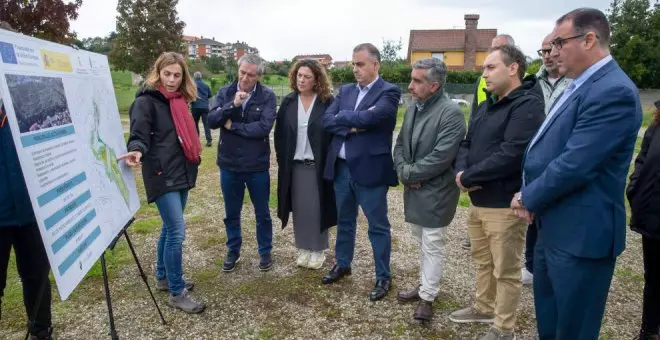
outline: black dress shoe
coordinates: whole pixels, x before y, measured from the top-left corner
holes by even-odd
[[[345,268],[339,267],[339,266],[335,264],[329,273],[322,278],[322,283],[325,284],[330,284],[335,282],[342,278],[342,277],[351,275],[351,268],[349,267]]]
[[[381,299],[386,296],[386,295],[390,289],[391,285],[391,280],[389,279],[384,279],[380,280],[377,280],[375,286],[371,292],[368,298],[372,301],[376,301]]]
[[[406,291],[398,292],[397,297],[398,301],[404,303],[410,302],[414,302],[420,300],[419,294],[419,290],[420,286],[416,286],[416,287],[408,291]]]
[[[420,299],[419,303],[412,317],[417,321],[421,323],[426,323],[431,321],[433,314],[432,306],[432,302],[427,301]]]

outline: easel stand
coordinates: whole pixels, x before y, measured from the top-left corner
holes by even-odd
[[[167,324],[149,285],[147,277],[139,261],[131,241],[127,232],[128,227],[136,220],[132,217],[127,224],[122,229],[122,230],[112,242],[106,250],[113,250],[120,237],[123,235],[127,242],[139,271],[141,277],[146,286],[149,293],[159,315],[163,325]],[[102,269],[104,287],[109,319],[110,330],[109,334],[112,340],[118,340],[119,338],[116,331],[112,306],[109,287],[106,262],[104,257],[105,251],[100,258]],[[41,301],[46,289],[48,282],[44,282],[35,303],[35,308],[32,315],[30,316],[29,325],[32,326],[35,322],[38,311],[42,301]],[[29,336],[29,327],[25,339],[27,340]]]
[[[149,285],[147,277],[139,261],[131,241],[127,232],[128,227],[136,220],[133,217],[123,228],[121,233],[113,240],[107,250],[113,250],[117,242],[122,235],[125,237],[143,281],[145,284],[162,322],[163,325],[167,324]],[[103,277],[106,301],[108,309],[109,322],[110,328],[110,335],[112,340],[118,340],[119,338],[116,331],[109,288],[106,263],[104,257],[105,251],[101,256],[101,262]]]

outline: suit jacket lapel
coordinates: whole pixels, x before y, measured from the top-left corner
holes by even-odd
[[[351,105],[349,108],[344,107],[343,109],[351,111],[353,111],[358,97],[359,90],[357,86],[358,85],[349,87],[349,92],[348,90],[346,101],[342,100],[343,103],[347,103]],[[340,105],[340,110],[342,109]]]
[[[373,105],[373,99],[377,97],[381,92],[381,89],[383,85],[384,80],[380,77],[374,84],[372,88],[368,92],[360,103],[356,111],[359,111],[366,110],[371,106]]]
[[[534,145],[538,143],[544,135],[550,128],[557,118],[562,115],[562,114],[570,104],[578,98],[579,90],[583,88],[581,86],[578,90],[571,94],[571,96],[563,103],[561,107],[559,107],[557,111],[550,119],[544,127],[542,131],[539,132],[539,136],[535,140]],[[531,144],[530,148],[533,146]]]

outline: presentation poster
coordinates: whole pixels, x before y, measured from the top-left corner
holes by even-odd
[[[61,298],[66,299],[112,241],[117,236],[139,208],[139,199],[132,171],[122,162],[117,162],[117,157],[126,152],[126,148],[107,57],[11,32],[0,30],[0,96],[6,121],[3,128],[10,128],[30,196],[33,209]]]

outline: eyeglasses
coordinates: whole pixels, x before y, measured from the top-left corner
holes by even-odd
[[[553,50],[550,48],[548,49],[541,49],[537,50],[538,55],[541,57],[542,57],[546,54],[551,54],[551,50]]]
[[[566,42],[572,40],[581,38],[587,35],[588,34],[579,34],[581,35],[577,35],[565,38],[561,38],[559,37],[551,41],[550,42],[551,46],[557,49],[558,50],[560,50]]]

